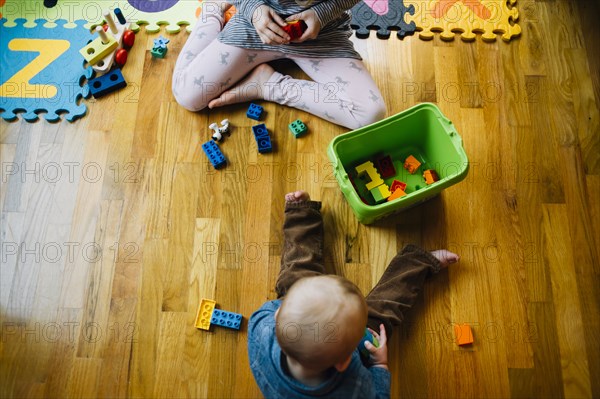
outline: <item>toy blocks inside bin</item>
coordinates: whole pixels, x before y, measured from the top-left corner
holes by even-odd
[[[396,180],[394,180],[391,185],[390,187],[390,191],[393,193],[399,188],[404,191],[405,191],[407,184],[403,182]]]
[[[257,104],[251,103],[248,109],[246,114],[248,118],[259,121],[261,117],[264,109],[263,107]]]
[[[198,311],[196,320],[195,324],[196,328],[205,330],[209,330],[214,309],[215,309],[216,303],[215,301],[202,298]]]
[[[387,197],[388,199],[392,194],[389,190],[388,186],[386,184],[382,184],[370,190],[371,193],[376,203],[378,204],[386,201]]]
[[[391,158],[388,154],[387,156],[377,159],[377,166],[382,178],[388,178],[396,175],[396,171]]]
[[[427,185],[432,184],[437,181],[439,180],[439,176],[437,174],[435,170],[429,169],[430,170],[425,170],[423,174],[423,178],[424,178]]]
[[[300,120],[298,119],[288,125],[289,130],[291,131],[293,135],[297,138],[303,135],[307,132],[307,128],[306,125]]]
[[[474,342],[473,338],[473,334],[471,329],[469,325],[465,324],[460,325],[455,323],[454,327],[454,331],[457,345],[461,346],[468,345],[472,344]]]
[[[227,163],[226,159],[216,143],[212,140],[202,144],[202,148],[212,165],[216,170],[226,165]]]
[[[387,199],[388,202],[400,198],[404,196],[406,196],[406,194],[404,190],[400,188],[395,189],[392,193]]]
[[[378,186],[384,184],[384,182],[381,178],[379,174],[371,161],[368,161],[356,167],[356,171],[359,177],[367,175],[370,181],[366,185],[367,190],[369,191]]]
[[[414,156],[410,155],[406,158],[406,159],[404,163],[404,168],[409,171],[410,174],[414,174],[420,166],[421,162],[417,160]]]
[[[212,314],[211,323],[216,325],[233,329],[238,330],[240,329],[242,319],[242,315],[235,313],[222,310],[215,309]]]

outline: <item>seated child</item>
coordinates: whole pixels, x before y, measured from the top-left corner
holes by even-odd
[[[293,397],[385,398],[390,396],[390,375],[387,364],[387,336],[391,335],[393,326],[399,325],[404,318],[404,314],[413,304],[427,277],[459,259],[457,255],[445,250],[429,252],[410,244],[394,257],[379,282],[365,299],[353,283],[342,277],[326,274],[323,264],[323,225],[319,202],[311,201],[306,192],[297,191],[286,195],[285,218],[283,227],[284,243],[280,272],[276,286],[279,299],[266,303],[250,317],[248,331],[248,350],[251,369],[264,396],[268,398]],[[379,342],[378,348],[367,342],[363,344],[370,354],[369,359],[362,360],[357,349],[363,338],[366,325]]]

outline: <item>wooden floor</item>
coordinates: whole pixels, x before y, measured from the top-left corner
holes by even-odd
[[[140,32],[124,73],[130,84],[125,90],[97,101],[88,101],[89,115],[76,123],[1,123],[2,186],[0,191],[2,255],[0,274],[0,397],[149,397],[196,398],[259,397],[246,357],[246,321],[241,332],[196,330],[193,325],[200,297],[213,298],[222,309],[243,313],[245,320],[265,301],[275,297],[273,287],[280,259],[283,194],[302,187],[324,203],[327,266],[357,283],[365,293],[374,285],[390,259],[407,242],[431,248],[447,247],[463,256],[460,262],[431,280],[404,328],[396,332],[390,345],[393,397],[481,398],[600,397],[600,75],[598,9],[595,1],[542,1],[520,0],[522,37],[511,43],[424,42],[414,37],[403,40],[356,40],[356,45],[382,89],[391,115],[422,101],[436,102],[461,133],[472,166],[466,180],[414,210],[368,228],[357,223],[334,180],[325,150],[331,138],[346,131],[299,111],[266,103],[267,123],[274,134],[277,151],[268,155],[257,154],[243,104],[212,113],[189,113],[175,103],[170,90],[170,74],[186,34],[171,36],[170,50],[164,61],[150,58],[153,36]],[[232,136],[221,147],[231,162],[227,169],[215,173],[201,152],[200,144],[208,139],[208,123],[228,117],[234,126]],[[452,341],[453,322],[472,325],[476,344],[461,350]],[[309,126],[310,135],[296,141],[287,130],[287,124],[299,117]],[[284,65],[285,70],[297,75],[297,69]]]

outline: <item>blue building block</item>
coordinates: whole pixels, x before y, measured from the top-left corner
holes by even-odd
[[[299,119],[295,121],[288,125],[289,129],[295,137],[296,138],[297,138],[303,135],[307,132],[307,128],[305,124],[300,120]]]
[[[227,164],[227,162],[223,154],[220,150],[218,146],[215,142],[211,140],[203,144],[202,148],[204,152],[215,169],[219,169]]]
[[[211,323],[212,324],[229,328],[239,330],[241,325],[242,320],[242,316],[243,315],[218,309],[214,309],[212,314]]]
[[[253,125],[252,130],[256,140],[257,139],[260,137],[262,137],[269,136],[268,129],[267,129],[265,124],[260,124],[255,126],[254,127]]]
[[[272,147],[271,140],[269,136],[265,136],[263,137],[259,137],[256,139],[259,153],[268,153],[272,151]]]
[[[88,83],[91,93],[95,98],[101,97],[107,94],[127,86],[127,84],[119,68],[115,68],[106,74],[94,79],[91,79]]]
[[[252,103],[251,103],[247,111],[247,117],[258,121],[261,117],[264,110],[262,106]]]
[[[168,50],[168,48],[166,47],[153,47],[151,50],[151,54],[153,58],[164,58]]]

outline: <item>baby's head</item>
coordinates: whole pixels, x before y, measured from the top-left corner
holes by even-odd
[[[322,371],[347,360],[363,336],[367,320],[367,307],[363,296],[356,285],[344,278],[332,274],[300,279],[291,287],[284,299],[277,315],[276,334],[278,342],[285,354],[299,363],[304,367],[316,371]]]

